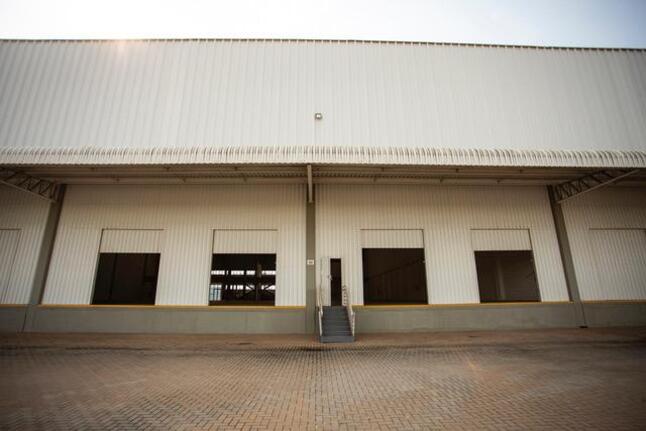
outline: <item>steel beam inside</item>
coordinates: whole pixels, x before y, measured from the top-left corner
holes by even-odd
[[[60,184],[47,180],[35,177],[22,172],[9,169],[4,167],[0,167],[0,183],[17,189],[22,190],[53,202],[57,202],[60,189]]]
[[[615,169],[611,170],[606,170],[597,172],[553,186],[554,191],[557,203],[561,203],[572,198],[614,183],[619,180],[639,172],[639,169],[628,170],[626,169]]]

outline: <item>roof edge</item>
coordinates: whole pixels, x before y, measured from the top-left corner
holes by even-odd
[[[0,164],[16,166],[23,165],[85,165],[90,166],[113,165],[236,164],[344,164],[377,165],[454,166],[521,167],[639,168],[646,168],[646,151],[542,150],[418,148],[387,147],[289,146],[268,147],[261,146],[244,147],[143,148],[98,148],[94,147],[78,148],[0,148]]]
[[[73,38],[58,38],[48,39],[36,38],[32,39],[28,38],[0,38],[0,43],[99,43],[122,42],[216,42],[243,43],[259,42],[268,43],[310,43],[333,44],[371,44],[394,45],[427,46],[447,46],[485,48],[508,48],[547,50],[580,51],[628,51],[645,52],[646,48],[612,47],[552,46],[513,44],[495,44],[458,42],[424,41],[362,39],[339,39],[297,38],[112,38],[93,38],[89,39]]]

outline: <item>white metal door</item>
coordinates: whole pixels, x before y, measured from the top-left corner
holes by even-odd
[[[10,285],[10,281],[18,246],[20,234],[20,229],[0,229],[0,303],[5,303]]]
[[[331,278],[330,267],[330,257],[322,257],[319,265],[320,271],[319,284],[321,292],[323,305],[329,305],[330,291],[330,282]]]
[[[601,289],[609,300],[641,300],[646,299],[646,230],[640,229],[590,229],[590,236],[596,260],[597,279]]]

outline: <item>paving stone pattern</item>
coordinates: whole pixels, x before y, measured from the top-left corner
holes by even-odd
[[[211,429],[398,429],[475,429],[479,430],[558,429],[643,429],[646,425],[646,343],[638,341],[622,342],[589,342],[578,343],[536,343],[461,345],[436,347],[431,345],[330,347],[309,343],[257,348],[241,343],[240,348],[230,345],[204,349],[160,347],[149,348],[70,345],[3,345],[0,351],[0,429],[122,430],[131,429],[176,430]]]

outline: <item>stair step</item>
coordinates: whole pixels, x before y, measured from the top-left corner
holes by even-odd
[[[354,342],[354,338],[350,335],[322,335],[320,341],[323,343],[349,343]]]
[[[350,326],[348,322],[336,322],[334,323],[324,323],[323,326],[325,328],[349,328]]]
[[[350,330],[350,326],[348,325],[325,325],[327,326],[323,326],[323,330],[333,330],[331,331],[338,330]]]
[[[354,342],[346,307],[344,306],[323,306],[322,327],[322,334],[319,340],[323,343],[349,343]]]

